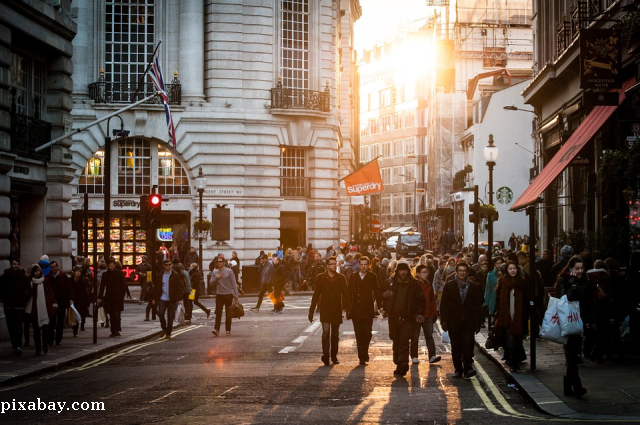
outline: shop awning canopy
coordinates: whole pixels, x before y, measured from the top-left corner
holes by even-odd
[[[410,226],[411,227],[401,227],[395,230],[395,232],[399,233],[404,232],[410,231],[414,228]]]
[[[611,116],[616,110],[618,106],[596,106],[589,114],[554,156],[532,183],[517,200],[510,209],[512,211],[523,209],[537,202],[538,198],[542,193],[558,176],[571,162],[584,146],[598,131],[601,127]],[[624,83],[622,89],[616,89],[619,93],[619,105],[626,99],[625,90],[632,86],[635,82],[635,77]]]
[[[388,228],[382,231],[381,233],[390,233],[395,232],[398,227],[391,227],[389,228]]]

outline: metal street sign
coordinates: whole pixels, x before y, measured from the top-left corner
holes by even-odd
[[[381,225],[381,221],[373,219],[375,220],[371,220],[370,225],[370,230],[372,233],[376,233],[380,231],[382,226]]]

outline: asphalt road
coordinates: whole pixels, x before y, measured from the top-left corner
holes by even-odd
[[[283,315],[271,315],[267,304],[258,314],[247,311],[256,299],[242,298],[248,316],[234,321],[231,336],[212,337],[213,321],[197,310],[192,325],[176,329],[171,341],[151,340],[124,348],[86,362],[0,389],[0,402],[5,411],[0,416],[3,423],[108,423],[127,424],[150,423],[231,424],[254,423],[493,423],[556,422],[544,417],[510,385],[495,365],[476,352],[477,377],[470,379],[453,378],[453,369],[447,345],[437,344],[444,360],[435,366],[425,363],[426,353],[421,352],[421,364],[412,367],[406,378],[394,377],[387,320],[379,318],[374,323],[374,336],[370,350],[371,360],[368,366],[358,366],[352,324],[347,320],[341,329],[339,365],[324,366],[320,360],[321,350],[319,321],[309,324],[307,317],[310,296],[289,298]],[[12,411],[13,407],[54,407],[55,401],[55,411]],[[92,403],[100,410],[88,410]]]

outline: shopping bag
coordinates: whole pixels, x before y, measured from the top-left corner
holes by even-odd
[[[583,336],[583,323],[580,314],[579,301],[568,301],[568,300],[565,294],[557,303],[558,317],[562,336],[567,336],[576,335]]]
[[[175,317],[174,321],[178,323],[179,324],[184,324],[185,322],[185,312],[183,304],[178,304],[177,308],[176,309]]]
[[[566,336],[562,336],[561,331],[557,308],[558,299],[550,296],[547,309],[545,313],[540,333],[540,337],[560,344],[566,344],[568,338]]]
[[[230,307],[229,312],[231,318],[240,318],[244,316],[245,314],[243,305],[239,303],[238,299],[234,298]]]
[[[101,324],[105,324],[107,319],[106,318],[106,314],[104,308],[105,307],[99,307],[98,312],[98,322]]]
[[[442,343],[451,343],[448,331],[444,331],[442,334]]]
[[[500,348],[506,346],[507,334],[507,330],[504,328],[496,327],[494,326],[489,333],[487,338],[485,342],[485,348],[490,349],[494,349],[495,352]]]
[[[189,300],[195,300],[196,289],[192,289],[189,295]]]
[[[65,315],[64,324],[65,327],[72,327],[76,325],[77,321],[74,313],[72,309],[70,307],[67,311]]]
[[[82,324],[82,318],[80,314],[75,307],[74,303],[73,305],[72,303],[71,308],[75,316],[77,324],[79,325]]]

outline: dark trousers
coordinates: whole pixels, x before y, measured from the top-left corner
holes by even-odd
[[[176,309],[176,302],[170,301],[158,300],[158,313],[162,330],[164,331],[166,336],[171,336]],[[165,313],[166,312],[167,316],[165,319]]]
[[[392,339],[393,359],[394,362],[399,368],[404,367],[408,367],[410,350],[410,341],[414,332],[414,321],[406,320],[401,320],[397,318],[389,317],[389,322],[390,338]]]
[[[12,346],[14,349],[22,347],[22,336],[23,330],[24,312],[24,308],[10,308],[4,307],[4,311],[9,334]]]
[[[53,346],[54,340],[56,344],[60,344],[62,340],[63,334],[64,324],[64,320],[66,313],[66,308],[62,308],[59,306],[55,313],[50,317],[48,343]]]
[[[140,302],[144,302],[146,297],[147,289],[148,285],[146,281],[145,279],[145,281],[141,283],[141,287],[140,298],[139,297]]]
[[[150,311],[152,315],[152,320],[154,320],[155,322],[158,312],[158,305],[151,302],[149,302],[146,307],[145,318],[148,319]]]
[[[107,312],[109,314],[110,320],[110,329],[112,334],[119,332],[122,330],[121,325],[121,313],[122,313],[119,309],[115,309]]]
[[[357,345],[358,357],[360,361],[369,362],[369,356],[368,351],[372,337],[372,330],[373,318],[369,318],[367,319],[352,319],[355,336]]]
[[[204,312],[208,314],[210,313],[210,309],[209,309],[201,303],[199,301],[199,292],[201,291],[196,290],[195,297],[194,301],[193,299],[193,304],[194,304],[204,311]]]
[[[275,304],[274,307],[275,310],[282,310],[285,306],[285,305],[282,300],[282,294],[285,284],[283,281],[282,283],[274,285],[274,290],[273,295]]]
[[[223,306],[225,311],[225,328],[227,332],[231,331],[231,320],[229,309],[231,305],[234,298],[232,294],[225,294],[221,295],[219,293],[216,297],[216,307],[215,328],[218,332],[220,330],[222,314]]]
[[[420,323],[415,322],[414,328],[414,332],[411,341],[411,357],[413,358],[418,357],[419,345],[419,340],[421,331],[425,332],[424,333],[429,358],[430,358],[436,355],[436,349],[435,342],[433,336],[433,318],[429,318]]]
[[[36,354],[40,354],[42,350],[46,353],[48,349],[49,325],[45,325],[40,328],[37,319],[31,319],[30,322],[33,326],[34,330],[34,342]]]
[[[256,308],[259,309],[262,303],[264,296],[269,290],[271,286],[272,285],[267,284],[263,284],[259,293],[258,297],[258,301],[256,305]]]
[[[72,327],[74,337],[75,335],[76,337],[79,327],[83,332],[86,321],[86,319],[88,312],[88,307],[82,306],[81,308],[77,308],[81,318],[81,323],[75,323],[77,324]]]
[[[183,304],[185,311],[185,320],[189,320],[190,321],[192,317],[193,305],[193,301],[189,299],[189,293],[183,295]]]
[[[328,356],[329,354],[332,359],[337,358],[339,339],[339,332],[340,324],[334,324],[322,322],[322,347],[323,355]]]
[[[568,337],[567,345],[566,343],[565,348],[565,353],[567,364],[566,375],[570,382],[574,383],[576,379],[579,379],[578,369],[578,365],[583,339],[580,335],[572,335]]]
[[[472,361],[474,345],[474,331],[462,330],[453,332],[450,329],[449,334],[451,342],[451,353],[455,371],[458,372],[466,372],[472,369]]]

